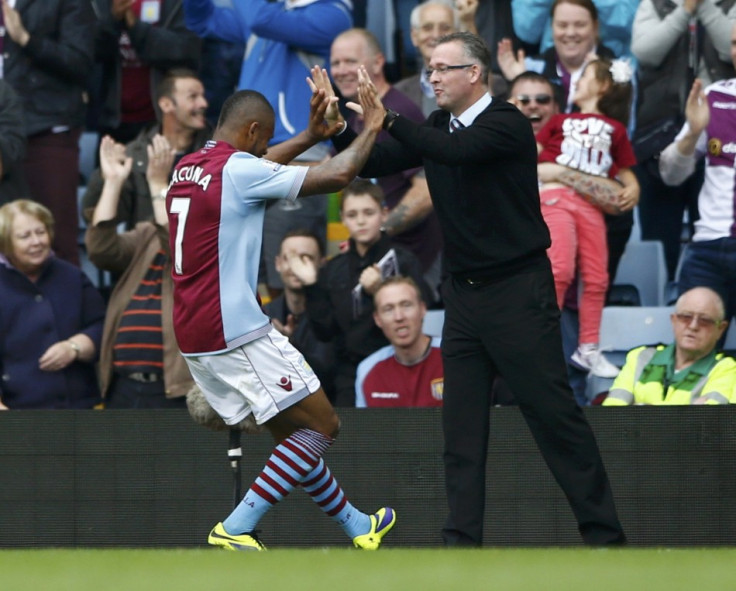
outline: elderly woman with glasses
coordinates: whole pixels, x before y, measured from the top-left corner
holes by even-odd
[[[92,408],[101,401],[94,364],[100,342],[105,310],[104,301],[84,273],[78,268],[56,257],[50,247],[54,230],[54,221],[51,212],[41,204],[21,198],[0,207],[0,342],[0,409],[71,409]]]
[[[736,402],[736,359],[718,352],[717,344],[727,329],[723,300],[716,292],[706,287],[696,287],[682,294],[678,300],[671,318],[675,341],[669,345],[645,346],[637,347],[627,354],[626,363],[613,383],[607,398],[602,402],[604,406],[649,405],[727,404]]]

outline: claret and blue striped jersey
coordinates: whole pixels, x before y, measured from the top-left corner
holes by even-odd
[[[261,251],[263,221],[267,199],[296,199],[308,170],[306,167],[281,165],[236,149],[224,142],[210,141],[200,150],[181,159],[174,171],[168,191],[166,202],[170,226],[170,244],[173,260],[172,271],[174,286],[174,329],[179,346],[184,356],[220,353],[259,338],[270,329],[269,320],[262,310],[257,298],[258,269]]]

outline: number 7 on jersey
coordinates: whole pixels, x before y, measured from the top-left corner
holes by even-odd
[[[170,213],[178,216],[177,226],[175,239],[174,260],[174,270],[178,275],[182,275],[182,244],[184,239],[184,235],[190,204],[190,198],[175,197],[171,199]]]

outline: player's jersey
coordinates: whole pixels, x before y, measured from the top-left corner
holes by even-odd
[[[267,199],[296,199],[308,169],[304,167],[282,165],[236,150],[227,143],[210,141],[200,150],[184,157],[175,168],[166,199],[170,228],[170,241],[174,287],[174,328],[179,347],[184,355],[213,354],[229,350],[260,337],[270,329],[269,320],[261,309],[256,296],[264,214]]]
[[[438,337],[434,337],[427,355],[416,363],[410,366],[403,365],[396,360],[394,347],[390,345],[382,348],[369,356],[358,365],[356,380],[356,407],[424,407],[441,406],[443,398],[444,374],[440,346],[442,340]]]

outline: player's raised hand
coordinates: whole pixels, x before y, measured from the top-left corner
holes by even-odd
[[[338,101],[326,70],[315,65],[311,70],[311,78],[307,77],[307,82],[314,95],[320,90],[324,91],[324,95],[328,100],[328,104],[324,114],[324,118],[328,126],[332,126],[336,123],[342,124],[344,120],[338,108]]]
[[[341,122],[328,122],[324,116],[330,104],[330,99],[326,97],[324,89],[316,89],[313,93],[310,102],[310,114],[307,131],[312,137],[315,143],[320,141],[324,141],[336,133],[342,130],[345,124],[344,120]]]
[[[386,111],[382,103],[377,90],[370,78],[365,67],[361,65],[358,70],[358,96],[360,101],[360,105],[364,121],[365,128],[380,131],[382,127]],[[348,103],[349,108],[353,103]]]

